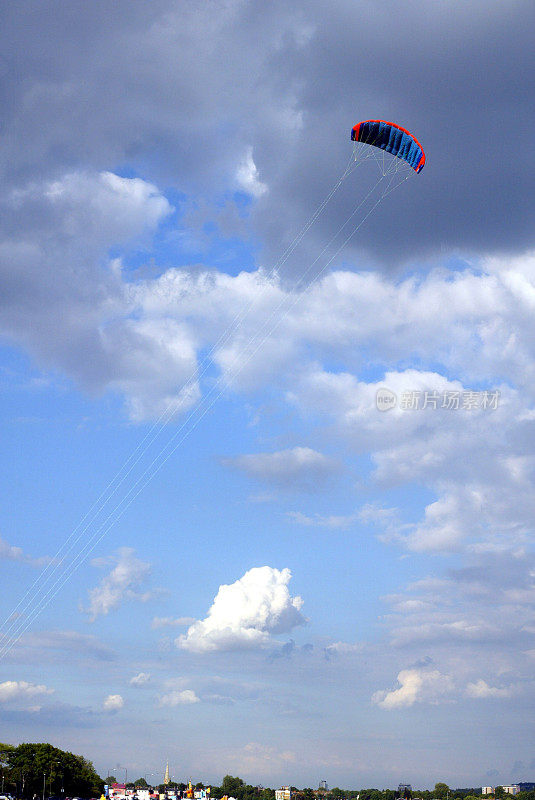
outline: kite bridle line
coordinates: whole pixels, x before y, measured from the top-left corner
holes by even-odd
[[[409,177],[392,186],[392,178],[399,171],[400,162],[395,156],[392,160],[393,168],[384,171],[372,187],[305,271],[295,286],[295,296],[284,296],[261,327],[235,357],[230,369],[240,360],[242,365],[228,377],[223,373],[208,392],[191,411],[184,421],[101,524],[41,598],[37,598],[40,588],[27,603],[24,612],[35,603],[35,607],[12,631],[13,625],[4,633],[4,639],[9,638],[0,649],[0,661],[14,647],[40,613],[46,608],[64,585],[126,511],[131,504],[220,398],[301,298],[300,287],[306,280],[316,264],[387,175],[391,175],[387,187],[338,248],[314,277],[313,284],[317,281],[383,199]],[[178,403],[173,400],[100,496],[102,498],[154,429],[160,425],[159,429],[133,463],[109,496],[94,513],[93,518],[79,534],[48,576],[42,590],[51,581],[56,571],[114,494],[178,410]],[[273,269],[271,275],[285,262],[332,198],[344,180],[368,154],[359,160],[354,152],[342,176],[283,254]],[[266,283],[261,291],[244,311],[240,312],[205,357],[206,361],[224,339],[228,340],[232,334],[235,323],[239,325],[271,284]],[[288,300],[289,304],[249,355],[243,360],[245,352],[258,338]],[[59,551],[63,549],[90,513],[90,509]],[[167,420],[162,423],[172,406],[176,406]],[[189,381],[180,389],[181,394],[188,387]],[[207,364],[200,375],[196,375],[196,380],[206,372]],[[33,585],[39,582],[46,569]],[[13,611],[7,619],[13,618]],[[212,394],[216,394],[208,404]],[[182,436],[173,444],[183,431]],[[190,428],[185,428],[192,421]],[[165,453],[172,444],[171,450]]]

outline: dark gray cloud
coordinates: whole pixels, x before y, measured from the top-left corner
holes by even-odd
[[[534,62],[531,34],[535,20],[530,0],[509,0],[490,6],[481,0],[469,3],[412,1],[397,7],[389,2],[281,3],[264,4],[245,2],[194,4],[160,1],[147,5],[139,2],[50,4],[34,3],[4,4],[2,42],[4,126],[0,143],[0,168],[5,184],[12,186],[78,169],[111,169],[125,164],[162,186],[178,188],[197,198],[229,189],[238,166],[250,145],[261,180],[269,186],[254,215],[254,223],[267,242],[266,259],[279,251],[326,193],[348,157],[350,125],[369,117],[391,118],[414,131],[427,150],[428,164],[424,172],[392,196],[359,233],[358,244],[373,256],[399,260],[459,250],[472,253],[521,250],[533,244],[530,212],[533,196],[531,134],[534,122],[530,91]],[[362,184],[353,176],[309,239],[309,253],[314,253],[346,215]]]

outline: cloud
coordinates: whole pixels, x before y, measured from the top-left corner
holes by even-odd
[[[99,585],[89,591],[89,606],[85,610],[90,616],[90,620],[94,621],[99,615],[106,615],[125,601],[137,600],[144,602],[150,598],[150,594],[142,593],[138,587],[147,580],[151,570],[150,565],[135,557],[133,548],[121,548],[116,555],[106,561],[116,564],[111,572],[103,578]]]
[[[495,552],[471,552],[462,567],[450,570],[444,577],[424,579],[412,584],[400,595],[392,595],[384,599],[391,605],[392,612],[388,617],[392,643],[398,647],[414,647],[418,645],[472,648],[474,663],[478,660],[475,653],[500,653],[500,660],[511,650],[523,651],[527,662],[529,658],[529,648],[532,643],[532,619],[535,590],[533,577],[535,566],[533,554],[522,550],[512,553],[507,550]],[[521,661],[518,657],[515,662],[520,666]]]
[[[324,527],[334,529],[346,529],[352,526],[358,518],[358,514],[346,515],[331,515],[327,516],[318,514],[311,516],[306,515],[301,512],[293,512],[291,511],[286,514],[294,523],[307,527]]]
[[[53,662],[64,660],[67,653],[69,660],[84,658],[95,659],[99,661],[112,661],[116,656],[115,651],[94,636],[70,630],[38,631],[25,633],[15,646],[12,652],[8,657],[13,661],[34,663],[37,657],[41,662],[46,660]]]
[[[174,627],[189,626],[196,620],[191,617],[179,617],[175,618],[169,617],[154,617],[151,623],[151,628],[156,629],[167,627]]]
[[[23,552],[22,548],[8,544],[5,540],[0,537],[0,559],[23,562],[36,567],[41,567],[50,562],[50,557],[45,557],[35,558],[27,555]]]
[[[279,488],[310,490],[316,489],[340,469],[335,461],[308,447],[294,447],[294,448],[271,453],[263,453],[244,455],[233,458],[224,459],[224,464],[242,471],[251,477]]]
[[[362,652],[364,645],[361,643],[350,643],[342,641],[337,641],[325,647],[324,651],[326,658],[328,658],[334,655],[339,655],[344,656]]]
[[[407,191],[387,224],[380,213],[360,233],[362,249],[400,257],[428,252],[487,249],[502,252],[525,247],[532,240],[527,209],[532,196],[526,163],[508,164],[498,140],[485,133],[516,109],[518,141],[528,140],[534,116],[523,84],[514,77],[530,73],[529,1],[500,5],[491,17],[483,2],[438,6],[430,16],[425,0],[390,15],[363,2],[339,0],[331,5],[300,0],[290,6],[278,2],[264,5],[254,16],[240,4],[218,6],[214,11],[184,8],[165,2],[145,10],[120,2],[104,24],[93,7],[86,6],[69,28],[69,48],[62,47],[66,36],[57,12],[41,16],[35,29],[28,29],[21,9],[15,3],[7,15],[2,53],[40,52],[36,61],[20,63],[13,55],[6,56],[9,97],[2,140],[3,182],[8,186],[24,175],[57,175],[74,164],[100,169],[105,164],[126,163],[197,197],[236,185],[236,168],[253,143],[254,164],[270,191],[258,198],[253,231],[267,240],[271,251],[283,245],[325,195],[347,160],[354,107],[365,119],[388,107],[395,119],[413,129],[428,151],[427,169],[404,187]],[[360,182],[352,181],[320,221],[311,249],[334,227]],[[217,147],[206,147],[206,119],[217,133]],[[451,129],[449,114],[452,107],[463,121],[462,133]],[[72,100],[77,99],[77,115],[72,117]],[[133,63],[138,52],[145,54],[142,62]],[[90,56],[99,48],[99,61]],[[450,186],[447,195],[437,187]]]
[[[262,648],[270,643],[272,634],[286,633],[306,621],[301,612],[303,601],[299,596],[291,597],[288,588],[292,573],[287,568],[280,570],[266,566],[251,569],[232,585],[221,585],[206,618],[192,624],[186,633],[175,641],[180,648],[200,653],[218,651]]]
[[[19,547],[9,545],[7,542],[0,537],[0,558],[10,560],[21,560],[24,558],[22,549]]]
[[[469,683],[466,688],[466,693],[469,697],[476,698],[506,698],[511,697],[514,692],[514,687],[496,687],[490,686],[482,679],[477,680],[477,681]]]
[[[132,419],[141,419],[164,409],[172,402],[177,409],[189,407],[197,396],[194,347],[187,328],[170,319],[153,319],[135,312],[136,295],[123,275],[121,259],[108,256],[110,249],[118,246],[135,248],[147,242],[171,211],[168,201],[149,183],[136,178],[123,178],[108,172],[84,172],[67,174],[53,181],[33,182],[12,192],[3,202],[7,230],[0,229],[0,274],[2,322],[0,334],[23,346],[43,368],[58,369],[91,393],[120,392],[125,398]],[[32,317],[32,327],[25,324],[27,317]]]
[[[179,705],[191,705],[200,702],[200,700],[193,690],[189,689],[179,690],[180,689],[175,689],[159,697],[159,705],[164,706],[175,707]]]
[[[418,702],[427,702],[436,703],[450,695],[454,689],[454,683],[450,676],[442,674],[437,670],[428,671],[423,669],[407,669],[400,672],[396,678],[400,685],[398,689],[379,691],[375,692],[372,697],[372,702],[387,710],[409,707]]]
[[[0,703],[8,703],[15,700],[27,699],[42,695],[49,695],[55,691],[41,684],[34,684],[24,681],[5,681],[0,684]]]
[[[104,699],[103,706],[104,710],[111,713],[116,712],[123,708],[124,704],[124,700],[122,696],[118,694],[110,694]]]
[[[129,682],[132,685],[138,687],[146,685],[150,681],[151,677],[150,673],[141,672],[132,677]]]
[[[258,171],[253,158],[253,148],[249,146],[244,157],[239,165],[236,176],[236,180],[239,187],[249,194],[256,198],[260,197],[267,192],[268,187],[259,180]]]

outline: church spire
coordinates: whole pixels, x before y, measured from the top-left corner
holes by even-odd
[[[168,785],[170,783],[169,770],[169,764],[168,760],[167,760],[164,778],[164,782],[163,780],[164,785]]]

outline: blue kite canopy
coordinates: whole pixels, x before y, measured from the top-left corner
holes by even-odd
[[[381,120],[368,120],[357,123],[352,129],[351,139],[378,147],[405,161],[418,173],[422,170],[425,164],[425,154],[422,147],[415,137],[409,131],[394,123]]]

